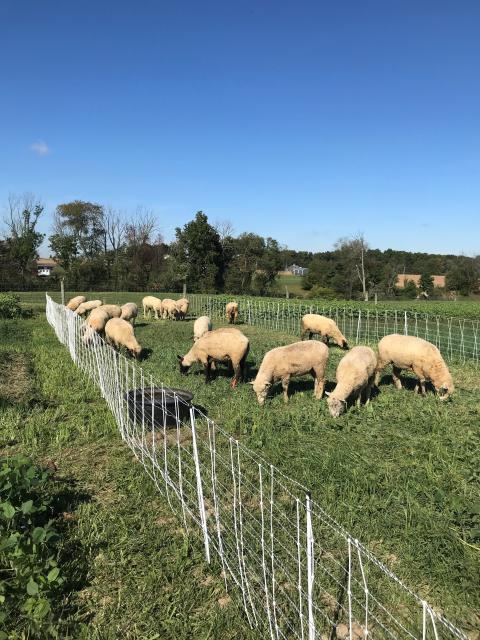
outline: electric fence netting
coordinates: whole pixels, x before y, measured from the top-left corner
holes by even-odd
[[[68,348],[73,361],[100,391],[115,418],[121,436],[181,522],[186,532],[199,534],[204,547],[205,557],[223,577],[227,591],[237,593],[249,625],[270,640],[293,639],[304,640],[346,638],[350,640],[364,638],[467,639],[463,632],[409,588],[364,546],[322,509],[306,488],[284,474],[230,435],[201,411],[146,372],[134,361],[116,352],[96,334],[86,342],[80,317],[46,296],[47,319],[61,343]]]
[[[301,317],[308,313],[315,313],[332,318],[350,343],[377,343],[383,336],[395,333],[416,336],[435,344],[446,360],[479,364],[480,360],[480,320],[438,316],[417,312],[393,310],[388,311],[366,310],[337,307],[329,307],[312,304],[285,301],[283,302],[259,298],[240,300],[240,316],[242,323],[299,336]],[[189,298],[193,312],[199,315],[207,315],[214,319],[225,319],[225,298],[192,293]]]

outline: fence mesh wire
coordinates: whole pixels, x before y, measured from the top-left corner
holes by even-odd
[[[180,393],[165,386],[130,359],[115,351],[96,334],[86,342],[81,318],[47,296],[46,303],[47,319],[61,343],[67,347],[75,364],[100,390],[115,418],[120,434],[188,532],[200,534],[205,550],[205,558],[222,572],[226,589],[238,595],[248,624],[259,632],[259,637],[302,640],[346,638],[350,640],[364,638],[467,639],[462,632],[406,585],[364,546],[323,510],[305,487],[287,476],[227,433],[196,407],[185,401]],[[210,299],[197,298],[197,304],[203,307]]]

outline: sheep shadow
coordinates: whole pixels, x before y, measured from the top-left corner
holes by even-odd
[[[153,349],[148,347],[142,349],[139,359],[141,362],[149,359],[153,354]]]
[[[390,386],[394,388],[393,377],[390,373],[382,376],[378,386],[372,389],[372,397],[374,397],[380,393],[381,393],[380,387],[386,387]],[[413,392],[418,383],[417,378],[410,376],[400,376],[401,381],[403,389]],[[435,393],[435,389],[433,385],[430,381],[426,381],[425,386],[426,392]]]

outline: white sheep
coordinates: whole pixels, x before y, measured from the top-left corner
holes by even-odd
[[[132,320],[132,324],[135,325],[135,320],[138,314],[138,308],[135,303],[129,302],[131,303],[125,303],[121,308],[121,318],[128,321]]]
[[[75,311],[76,315],[82,316],[88,313],[94,309],[103,305],[101,300],[92,300],[90,301],[86,301],[80,304]]]
[[[453,392],[455,388],[451,374],[437,347],[426,340],[413,336],[407,336],[399,334],[391,334],[381,339],[378,345],[379,354],[377,367],[376,382],[378,386],[381,371],[388,365],[393,364],[392,378],[397,389],[402,389],[400,374],[402,369],[410,369],[418,378],[418,383],[415,388],[415,394],[419,391],[425,396],[425,380],[431,381],[441,400],[446,400]]]
[[[162,302],[162,308],[163,312],[162,316],[165,320],[166,318],[173,319],[178,319],[178,309],[176,303],[173,299],[163,299]]]
[[[153,311],[156,319],[158,319],[162,314],[163,309],[162,306],[162,301],[158,298],[154,296],[145,296],[142,300],[143,309],[143,313],[144,317],[150,316],[150,312]]]
[[[194,362],[201,362],[204,366],[206,382],[210,381],[211,366],[213,362],[221,362],[230,361],[233,367],[234,373],[234,377],[231,383],[231,387],[235,388],[240,380],[243,380],[245,376],[246,362],[249,350],[249,340],[242,332],[234,328],[221,328],[206,333],[196,341],[188,353],[183,356],[178,356],[180,367],[180,372],[185,375]]]
[[[102,335],[104,332],[106,324],[110,318],[108,313],[100,307],[93,309],[93,310],[83,324],[81,328],[84,332],[83,340],[85,344],[89,344],[93,339],[95,333]]]
[[[132,325],[126,320],[119,318],[112,318],[106,323],[105,330],[106,341],[118,349],[123,346],[136,358],[139,359],[141,354],[142,349],[135,337]]]
[[[207,316],[201,316],[195,320],[193,328],[194,334],[193,340],[195,342],[200,338],[207,332],[212,330],[212,324],[211,319]]]
[[[330,318],[316,314],[307,314],[302,317],[301,324],[301,339],[303,340],[308,333],[308,339],[311,339],[314,334],[319,334],[324,342],[328,345],[330,337],[339,346],[344,349],[348,349],[347,341],[334,321]]]
[[[228,323],[233,324],[237,322],[239,314],[239,306],[237,302],[233,301],[226,304],[226,316]]]
[[[330,413],[333,417],[337,417],[343,413],[346,409],[348,399],[356,400],[357,406],[360,406],[362,394],[365,391],[365,404],[369,403],[372,387],[374,383],[377,361],[377,357],[375,353],[370,347],[362,346],[358,346],[351,349],[339,362],[336,373],[337,384],[333,392],[327,393],[328,397],[327,402]]]
[[[87,298],[84,296],[77,296],[70,299],[66,306],[69,310],[75,311],[78,307],[82,303],[86,302]]]
[[[314,377],[314,395],[317,399],[321,399],[323,395],[325,382],[325,372],[329,354],[328,347],[321,342],[297,342],[289,345],[275,348],[265,354],[255,380],[251,383],[256,394],[259,405],[264,405],[269,389],[275,381],[281,380],[283,389],[284,401],[288,403],[288,389],[291,376],[300,376],[309,373]]]
[[[119,318],[121,315],[121,309],[119,305],[111,304],[104,304],[97,308],[102,310],[104,311],[108,314],[110,318]]]
[[[177,315],[180,320],[184,320],[188,312],[189,307],[189,303],[188,299],[184,298],[183,298],[176,301],[177,313]]]

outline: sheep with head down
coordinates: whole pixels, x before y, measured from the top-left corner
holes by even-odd
[[[185,298],[182,298],[176,301],[177,314],[179,320],[184,320],[188,312],[189,306],[189,300]]]
[[[162,301],[158,298],[154,296],[146,296],[142,299],[143,313],[144,317],[150,316],[150,312],[153,311],[156,319],[159,319],[163,312]]]
[[[80,304],[85,303],[87,299],[85,296],[79,295],[81,296],[76,296],[70,299],[67,304],[66,307],[71,310],[74,311],[78,308]]]
[[[403,369],[410,369],[418,378],[418,382],[415,388],[415,394],[419,391],[425,396],[425,381],[431,381],[441,401],[448,400],[455,388],[452,377],[446,364],[437,347],[431,343],[421,338],[397,334],[391,334],[381,339],[378,345],[379,352],[376,377],[376,384],[379,384],[381,371],[388,365],[393,365],[392,375],[394,384],[399,390],[403,387],[399,376]]]
[[[121,318],[128,321],[132,320],[132,324],[135,325],[135,320],[138,314],[138,306],[134,303],[130,302],[122,305],[121,310]]]
[[[103,305],[101,300],[92,300],[90,301],[86,301],[80,304],[74,312],[79,316],[83,316],[87,314],[94,309]]]
[[[121,315],[121,310],[120,306],[113,304],[103,304],[97,309],[101,309],[104,311],[108,314],[110,318],[119,318]]]
[[[107,321],[109,321],[110,317],[108,313],[100,307],[92,310],[92,311],[81,327],[84,332],[83,341],[86,344],[90,344],[93,340],[95,334],[103,335]]]
[[[358,346],[351,349],[339,362],[336,373],[337,384],[335,388],[331,393],[327,393],[328,397],[327,402],[330,413],[333,417],[337,417],[344,413],[347,407],[347,401],[350,399],[356,401],[357,406],[360,406],[362,394],[365,393],[365,404],[369,403],[372,388],[374,384],[377,361],[377,357],[374,351],[370,347],[362,346]]]
[[[302,317],[301,324],[301,339],[303,340],[308,333],[308,339],[311,339],[314,334],[320,335],[322,340],[328,345],[330,338],[340,347],[344,349],[348,349],[348,345],[347,341],[334,321],[330,318],[317,314],[307,314]]]
[[[162,302],[162,311],[163,309],[162,317],[165,319],[170,319],[174,320],[178,319],[179,315],[176,301],[172,299],[163,299]]]
[[[314,397],[320,400],[323,396],[325,381],[325,372],[329,354],[328,347],[321,342],[297,342],[289,345],[275,348],[265,354],[255,380],[251,383],[256,394],[259,405],[264,405],[269,389],[275,381],[281,380],[283,389],[284,401],[288,403],[288,388],[291,377],[304,375],[310,373],[314,379]]]
[[[206,333],[196,341],[188,353],[183,356],[178,356],[181,374],[187,374],[191,366],[196,362],[200,362],[204,367],[206,383],[210,381],[212,363],[217,362],[231,362],[234,372],[234,377],[231,383],[231,387],[235,388],[239,381],[243,380],[245,376],[246,362],[249,350],[249,340],[241,331],[235,328],[220,328]]]
[[[105,332],[106,341],[118,349],[122,347],[126,348],[134,358],[139,359],[142,351],[142,349],[135,337],[133,326],[126,320],[119,318],[112,318],[106,323]]]

